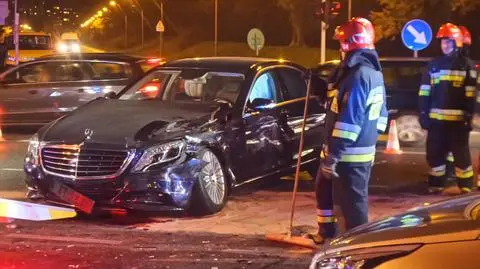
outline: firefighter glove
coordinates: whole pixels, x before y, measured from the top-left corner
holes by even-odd
[[[339,162],[337,160],[329,156],[326,157],[326,158],[321,161],[320,168],[321,172],[323,177],[327,179],[331,179],[338,178],[339,176],[336,171],[337,162]]]

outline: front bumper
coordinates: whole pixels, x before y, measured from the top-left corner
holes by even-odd
[[[109,179],[81,180],[74,180],[51,175],[45,172],[41,167],[29,162],[25,163],[24,168],[26,175],[26,182],[31,192],[35,192],[39,196],[44,197],[45,200],[56,203],[65,203],[50,192],[51,181],[56,181],[64,184],[95,201],[96,207],[109,207],[129,209],[152,210],[175,209],[187,209],[193,189],[193,187],[205,162],[195,158],[190,158],[181,162],[176,162],[168,165],[156,171],[140,173],[128,173],[129,169],[117,178]]]

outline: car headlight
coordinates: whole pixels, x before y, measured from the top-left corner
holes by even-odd
[[[136,164],[133,170],[135,172],[142,171],[146,171],[155,166],[161,164],[174,160],[180,157],[185,147],[185,142],[181,141],[177,141],[159,145],[153,146],[145,150],[138,162]]]
[[[25,160],[27,162],[34,163],[32,164],[38,165],[39,163],[39,144],[40,146],[39,138],[38,134],[34,134],[29,141],[27,152]]]
[[[68,46],[64,43],[61,43],[57,44],[57,49],[60,53],[64,53],[68,52]]]
[[[77,43],[73,43],[71,46],[71,51],[74,53],[79,53],[81,49],[79,44]]]
[[[352,269],[373,268],[391,259],[397,258],[409,254],[417,249],[422,245],[418,244],[412,244],[408,245],[403,245],[379,247],[366,248],[344,251],[328,252],[322,252],[315,255],[309,268],[312,269]]]

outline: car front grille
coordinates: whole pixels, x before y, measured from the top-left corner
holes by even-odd
[[[41,148],[41,160],[43,168],[48,173],[57,176],[74,179],[83,179],[112,178],[117,176],[122,173],[129,161],[131,154],[126,150],[92,148],[76,145],[46,145]]]

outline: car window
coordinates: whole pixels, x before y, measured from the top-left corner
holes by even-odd
[[[53,62],[49,65],[53,71],[53,77],[52,81],[57,82],[71,82],[76,81],[91,80],[91,70],[84,64],[80,62]]]
[[[305,81],[303,77],[303,73],[299,70],[290,68],[281,68],[277,70],[277,71],[285,87],[285,91],[287,95],[283,100],[289,100],[294,99],[301,98],[306,96],[306,85]]]
[[[138,100],[153,99],[158,99],[171,102],[194,103],[211,103],[221,101],[226,101],[233,104],[236,102],[242,88],[244,78],[244,74],[232,73],[228,73],[191,69],[186,69],[182,70],[162,71],[152,73],[148,75],[126,91],[119,99],[134,99]]]
[[[243,75],[231,73],[223,73],[209,72],[199,75],[196,70],[191,72],[183,72],[175,76],[174,76],[171,88],[165,93],[163,99],[165,100],[177,102],[183,102],[208,103],[220,100],[227,101],[233,104],[235,103],[240,92],[243,81]],[[195,72],[197,74],[192,77]]]
[[[160,98],[162,96],[162,92],[169,80],[172,75],[167,73],[161,72],[157,72],[150,74],[145,77],[138,82],[131,88],[124,93],[120,98],[124,100],[143,100]]]
[[[426,63],[413,61],[409,62],[382,62],[383,72],[384,79],[386,87],[391,90],[413,91],[417,91],[420,85],[421,81],[422,74],[426,68]]]
[[[267,72],[260,75],[255,81],[253,86],[247,99],[249,103],[258,98],[267,99],[271,100],[275,103],[279,103],[280,99],[278,91],[273,72]]]
[[[107,80],[124,79],[128,79],[133,75],[133,71],[130,65],[126,64],[117,63],[103,62],[90,62],[91,67],[93,70],[93,75],[92,80]]]
[[[20,35],[19,38],[19,49],[22,50],[47,50],[51,49],[51,40],[50,36],[44,35]],[[14,50],[15,48],[14,40],[13,36],[10,36],[6,37],[6,43],[9,50]]]
[[[46,62],[42,63],[29,64],[22,66],[15,70],[11,72],[6,74],[6,75],[3,79],[4,82],[8,84],[36,83],[44,83],[53,81],[54,77],[54,74],[51,63]]]

